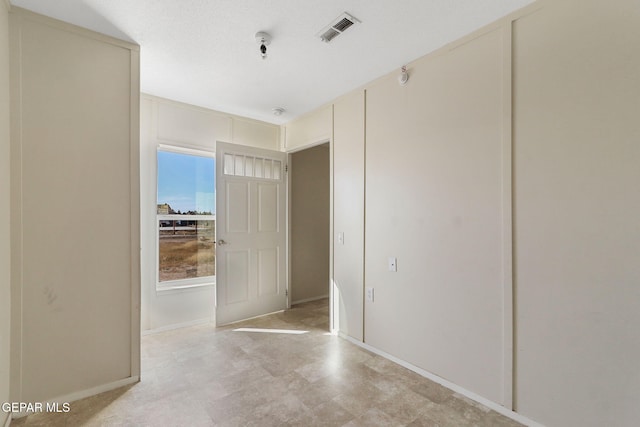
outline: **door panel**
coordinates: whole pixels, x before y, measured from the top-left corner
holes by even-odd
[[[226,185],[226,206],[224,207],[226,215],[226,224],[228,232],[249,233],[250,203],[250,184],[243,182],[228,182]]]
[[[286,248],[286,220],[285,179],[284,166],[287,154],[283,153],[218,142],[216,156],[217,162],[216,209],[218,213],[217,248],[217,301],[216,314],[217,324],[221,325],[285,309],[287,305],[285,260]]]
[[[258,292],[259,296],[270,295],[278,294],[278,248],[258,249]]]
[[[270,184],[258,183],[258,232],[277,232],[279,228],[278,225],[278,207],[279,201],[278,186],[274,184]]]
[[[226,276],[228,282],[233,283],[233,286],[227,288],[227,294],[226,303],[231,304],[248,301],[249,295],[249,253],[248,249],[243,251],[226,251],[226,261],[225,266],[227,274]]]

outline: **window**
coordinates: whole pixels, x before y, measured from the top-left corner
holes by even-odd
[[[247,156],[239,154],[224,154],[224,161],[223,171],[224,175],[253,177],[276,180],[280,180],[282,168],[282,164],[280,161],[259,157]]]
[[[186,287],[215,283],[215,159],[212,153],[166,147],[160,147],[157,153],[157,237],[158,244],[157,283],[158,289]]]

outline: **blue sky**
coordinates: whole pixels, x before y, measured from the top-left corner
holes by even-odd
[[[211,157],[203,157],[158,150],[158,204],[168,203],[172,209],[183,212],[193,210],[200,212],[210,212],[215,214],[215,159]]]

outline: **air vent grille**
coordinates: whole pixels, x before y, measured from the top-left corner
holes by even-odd
[[[330,24],[317,34],[317,35],[322,41],[327,43],[355,24],[361,23],[360,21],[352,16],[345,12],[337,18]]]
[[[348,28],[353,25],[354,22],[346,18],[344,18],[341,20],[332,27],[339,31],[343,32]]]

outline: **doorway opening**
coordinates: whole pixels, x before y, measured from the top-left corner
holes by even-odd
[[[291,305],[316,302],[321,306],[328,301],[330,293],[330,149],[329,142],[293,153],[290,158],[291,191],[290,206],[290,277]],[[329,313],[327,308],[327,318]]]

